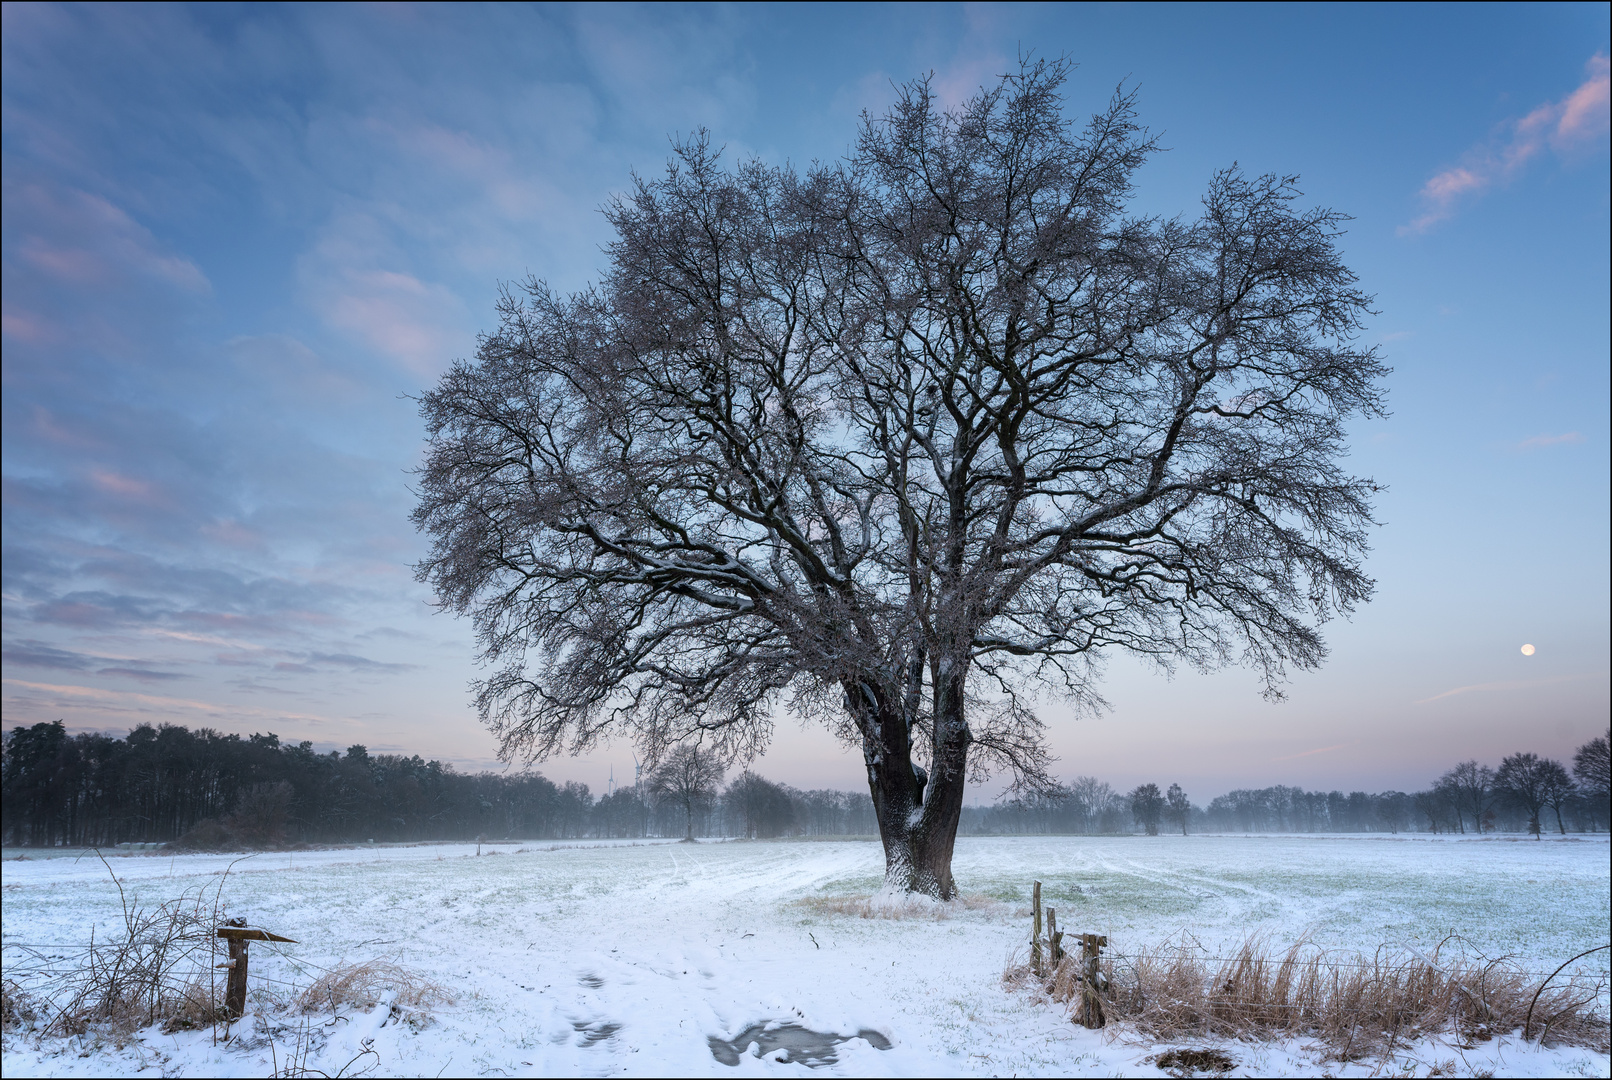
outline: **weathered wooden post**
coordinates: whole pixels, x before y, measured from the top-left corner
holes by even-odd
[[[1089,1028],[1102,1028],[1106,1021],[1099,996],[1100,982],[1100,950],[1108,944],[1106,936],[1084,933],[1080,935],[1082,952],[1081,999],[1074,1017],[1075,1022]]]
[[[1033,898],[1032,903],[1033,925],[1030,959],[1030,966],[1033,973],[1044,978],[1045,972],[1042,957],[1041,937],[1042,933],[1042,906],[1041,899],[1042,883],[1036,880],[1033,884]]]
[[[1057,929],[1055,909],[1048,907],[1047,912],[1047,926],[1049,961],[1049,971],[1055,975],[1065,954],[1061,944],[1063,932]]]
[[[215,966],[228,969],[228,979],[224,1005],[226,1015],[235,1018],[244,1015],[246,999],[248,964],[248,944],[254,940],[297,943],[292,939],[275,934],[259,928],[245,926],[245,919],[236,919],[216,929],[216,936],[227,941],[229,960],[224,963]]]

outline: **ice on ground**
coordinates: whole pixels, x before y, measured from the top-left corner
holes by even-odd
[[[1067,931],[1105,933],[1118,951],[1190,933],[1209,950],[1228,949],[1257,932],[1279,945],[1306,935],[1323,946],[1371,951],[1381,944],[1429,947],[1453,931],[1490,955],[1509,954],[1545,970],[1608,939],[1609,879],[1607,839],[1450,843],[1422,837],[960,838],[953,871],[969,902],[897,909],[868,902],[884,884],[878,843],[786,841],[679,844],[499,845],[430,845],[267,854],[234,864],[223,890],[230,914],[298,940],[296,946],[253,946],[253,1012],[218,1046],[207,1031],[166,1035],[154,1030],[120,1048],[109,1041],[4,1037],[4,1075],[262,1075],[287,1064],[336,1075],[607,1075],[1163,1075],[1150,1060],[1166,1049],[1073,1027],[1062,1013],[1000,986],[1006,960],[1028,937],[1027,905],[1033,879]],[[51,857],[3,862],[5,944],[76,946],[121,924],[118,893],[98,859]],[[1322,1064],[1303,1044],[1231,1044],[1237,1075],[1415,1073],[1449,1067],[1466,1074],[1608,1076],[1608,1056],[1568,1047],[1541,1049],[1503,1038],[1468,1051],[1434,1040],[1403,1049],[1392,1063]],[[375,959],[398,963],[452,990],[456,1000],[425,1017],[382,1001],[370,1010],[302,1017],[284,1005],[326,968]],[[110,859],[125,888],[148,904],[219,879],[234,857],[137,855]]]

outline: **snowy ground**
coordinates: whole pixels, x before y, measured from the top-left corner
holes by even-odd
[[[1490,955],[1513,954],[1544,970],[1609,938],[1609,851],[1605,836],[1565,840],[1267,837],[960,839],[954,869],[965,894],[999,901],[923,918],[871,919],[825,911],[814,899],[868,895],[880,885],[881,851],[870,842],[639,843],[505,846],[437,845],[259,855],[235,866],[223,890],[230,913],[299,940],[299,945],[253,948],[252,973],[283,994],[324,967],[379,957],[409,966],[457,994],[426,1027],[387,1021],[387,1008],[325,1024],[261,1005],[223,1046],[206,1033],[147,1033],[121,1048],[101,1041],[4,1037],[4,1075],[266,1075],[302,1042],[306,1069],[374,1075],[1162,1075],[1144,1059],[1164,1049],[1074,1027],[1059,1013],[1000,987],[1006,959],[1029,935],[1024,905],[1036,877],[1066,930],[1104,932],[1118,951],[1187,932],[1220,951],[1259,931],[1278,944],[1304,934],[1325,945],[1369,951],[1384,943],[1427,946],[1456,931]],[[94,857],[17,858],[8,850],[3,866],[5,942],[75,945],[118,924],[118,893]],[[1567,1047],[1535,1049],[1510,1038],[1467,1052],[1438,1042],[1410,1048],[1390,1063],[1322,1064],[1301,1045],[1229,1045],[1240,1075],[1417,1074],[1452,1061],[1457,1074],[1609,1076],[1608,1056]],[[854,1037],[821,1069],[745,1055],[736,1066],[720,1063],[710,1043],[770,1021]],[[148,903],[217,879],[229,857],[144,855],[111,859],[126,888]],[[375,1053],[348,1065],[370,1039]]]

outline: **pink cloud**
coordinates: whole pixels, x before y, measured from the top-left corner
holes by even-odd
[[[137,500],[152,502],[157,501],[157,491],[154,486],[145,481],[106,470],[97,470],[91,474],[90,478],[95,487],[106,493]]]
[[[1534,688],[1577,681],[1595,676],[1592,672],[1554,678],[1516,681],[1500,681],[1462,686],[1450,689],[1423,699],[1415,700],[1413,704],[1425,704],[1470,693],[1482,693]]]
[[[386,270],[350,274],[346,289],[328,301],[327,316],[332,324],[358,337],[379,352],[390,357],[420,376],[432,376],[443,368],[458,348],[462,352],[466,341],[447,326],[459,305],[450,292],[439,286],[431,286],[410,275]]]
[[[55,336],[54,329],[50,324],[35,314],[7,305],[0,315],[0,331],[6,336],[21,341],[36,343],[47,341]]]
[[[1425,704],[1451,697],[1463,695],[1468,693],[1501,691],[1518,689],[1538,685],[1537,681],[1532,683],[1524,681],[1506,681],[1470,685],[1454,688],[1414,702],[1416,704]]]
[[[1528,449],[1567,444],[1579,444],[1586,441],[1583,435],[1575,431],[1557,435],[1539,435],[1525,439],[1517,444],[1517,449]]]
[[[151,695],[140,693],[69,684],[50,684],[5,678],[4,685],[14,690],[7,701],[8,711],[48,714],[51,708],[74,708],[104,712],[137,714],[151,712],[170,717],[177,711],[198,712],[211,717],[232,719],[239,722],[296,721],[314,725],[331,724],[332,718],[318,714],[290,712],[229,703]]]
[[[1420,194],[1425,210],[1398,230],[1400,235],[1421,233],[1454,214],[1462,198],[1508,180],[1548,147],[1560,154],[1569,154],[1599,142],[1607,134],[1609,123],[1609,59],[1598,54],[1586,64],[1587,76],[1584,82],[1562,100],[1537,107],[1521,119],[1511,122],[1498,145],[1493,141],[1468,151],[1462,163],[1437,173],[1424,184]]]
[[[121,276],[155,278],[188,293],[207,294],[212,286],[194,262],[164,250],[156,237],[122,210],[101,197],[70,189],[49,190],[34,184],[7,196],[26,209],[31,227],[39,231],[24,238],[20,245],[20,257],[35,269],[75,285],[103,284]],[[41,233],[47,231],[61,240],[47,240]]]
[[[1588,65],[1592,76],[1568,97],[1562,107],[1560,119],[1553,134],[1553,142],[1562,147],[1595,141],[1609,131],[1609,116],[1612,112],[1612,67],[1607,56],[1595,56]]]
[[[967,58],[958,58],[937,72],[931,84],[936,97],[943,108],[950,110],[960,108],[984,88],[994,84],[998,76],[1012,68],[1012,64],[999,54],[992,52],[986,55]]]
[[[35,406],[33,413],[33,432],[40,438],[56,445],[81,449],[97,448],[103,445],[100,441],[86,434],[81,430],[59,422],[50,411],[40,406]]]
[[[99,283],[110,275],[105,262],[91,253],[83,250],[50,246],[37,237],[29,237],[21,246],[20,256],[32,266],[62,280],[79,285]]]
[[[244,549],[258,548],[262,546],[259,535],[239,522],[231,519],[223,519],[202,527],[201,532],[216,542],[232,547]]]

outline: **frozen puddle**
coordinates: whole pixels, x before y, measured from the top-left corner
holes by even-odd
[[[880,1033],[871,1029],[861,1029],[852,1037],[814,1031],[792,1023],[774,1024],[756,1024],[742,1031],[731,1042],[712,1035],[707,1039],[713,1056],[724,1065],[739,1066],[741,1056],[753,1044],[757,1047],[756,1057],[765,1058],[780,1049],[786,1051],[781,1060],[816,1068],[837,1063],[837,1046],[854,1038],[862,1039],[878,1050],[890,1050],[892,1043]]]

